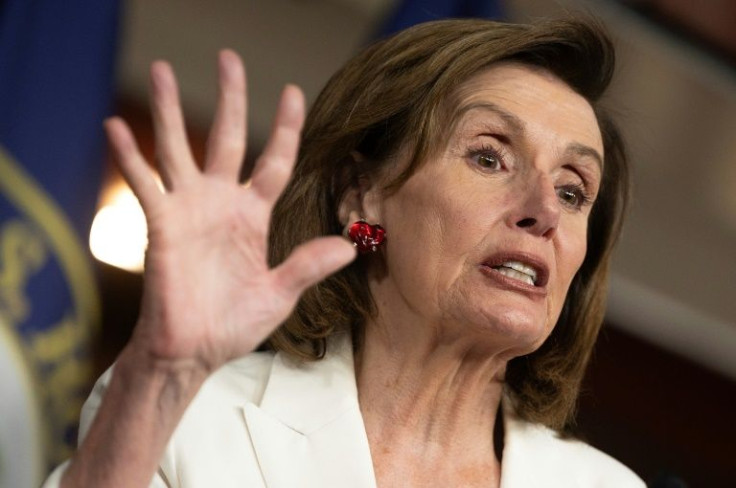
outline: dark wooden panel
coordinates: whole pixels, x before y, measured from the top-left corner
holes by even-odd
[[[660,472],[674,473],[687,482],[689,487],[736,487],[736,422],[733,417],[736,409],[736,383],[680,357],[608,326],[603,333],[586,380],[580,406],[579,425],[589,441],[622,461],[646,479],[651,480]]]

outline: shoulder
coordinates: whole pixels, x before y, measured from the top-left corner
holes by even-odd
[[[558,433],[542,425],[522,421],[512,417],[506,421],[506,434],[503,463],[503,468],[508,468],[512,475],[527,480],[530,486],[542,486],[533,483],[541,483],[550,488],[561,487],[640,488],[644,488],[645,484],[634,472],[617,460],[597,449],[579,440],[560,437]],[[519,482],[518,486],[528,486]]]

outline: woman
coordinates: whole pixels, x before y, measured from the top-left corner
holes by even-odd
[[[504,25],[478,19],[423,24],[367,49],[333,77],[312,108],[291,182],[287,185],[299,142],[304,102],[296,87],[285,88],[269,142],[245,188],[236,183],[245,147],[244,73],[236,55],[226,51],[220,55],[220,98],[203,171],[189,154],[173,74],[165,62],[152,65],[153,111],[164,191],[159,190],[125,123],[115,118],[105,126],[123,172],[146,211],[150,232],[142,312],[132,339],[86,404],[82,422],[83,441],[72,463],[53,474],[48,486],[147,486],[198,486],[498,486],[507,487],[644,486],[634,474],[608,456],[563,435],[571,422],[579,384],[602,318],[609,254],[620,227],[626,192],[626,163],[619,135],[598,104],[613,72],[613,48],[597,27],[581,22],[558,22],[529,26]],[[273,269],[266,265],[269,224]],[[361,253],[338,235],[344,231]],[[265,339],[266,351],[251,353]]]

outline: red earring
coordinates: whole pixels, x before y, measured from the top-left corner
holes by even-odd
[[[353,243],[360,254],[365,254],[371,252],[376,252],[381,245],[385,243],[386,239],[386,232],[380,225],[376,224],[372,225],[367,223],[364,219],[361,219],[346,227],[345,234]]]

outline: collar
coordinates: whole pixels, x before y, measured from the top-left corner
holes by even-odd
[[[358,402],[351,341],[346,335],[328,343],[328,354],[322,360],[306,363],[295,363],[279,352],[275,355],[271,371],[261,401],[244,405],[243,411],[257,458],[268,488],[348,486],[359,488],[375,488],[375,477],[366,433]]]

